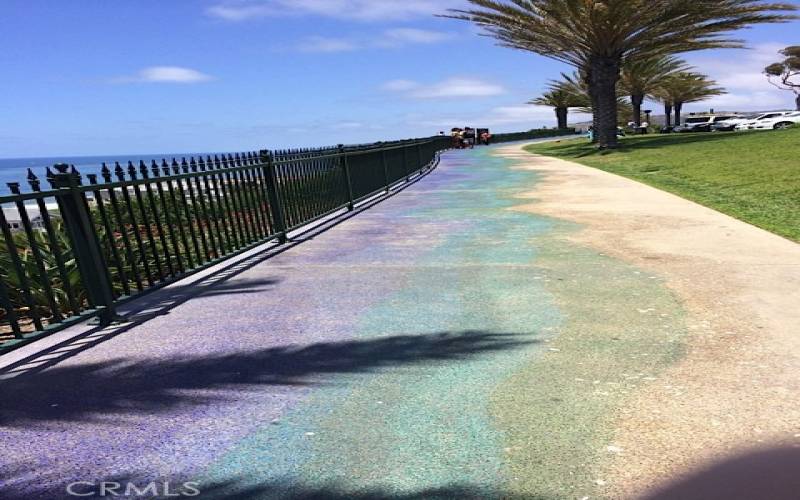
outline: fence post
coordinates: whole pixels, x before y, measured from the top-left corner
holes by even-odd
[[[99,311],[98,318],[101,327],[125,320],[115,312],[113,291],[108,271],[108,267],[101,249],[84,194],[76,189],[81,183],[80,173],[66,164],[54,164],[55,173],[48,170],[48,180],[53,188],[59,190],[55,195],[63,222],[72,243],[77,265],[89,299]]]
[[[381,145],[381,159],[384,176],[385,184],[386,188],[385,189],[386,193],[389,193],[390,189],[390,183],[391,185],[390,179],[387,160],[386,155],[386,151],[384,143],[380,143]]]
[[[24,338],[18,322],[17,314],[14,309],[6,286],[1,277],[0,280],[0,305],[6,312],[6,317],[10,324],[15,339],[20,339]]]
[[[338,150],[340,155],[345,177],[346,186],[348,195],[348,203],[347,207],[349,211],[354,210],[354,198],[353,194],[351,174],[347,157],[347,153],[343,145],[339,143]]]
[[[278,232],[279,243],[286,243],[288,239],[287,234],[287,230],[284,212],[282,204],[282,200],[278,190],[277,177],[275,170],[274,159],[272,152],[268,150],[262,150],[260,153],[261,162],[266,165],[266,174],[265,178],[267,190],[267,195],[270,209],[276,229]]]
[[[410,182],[410,171],[408,163],[408,151],[407,153],[408,148],[407,141],[404,141],[402,149],[403,157],[403,167],[406,174],[406,182]]]

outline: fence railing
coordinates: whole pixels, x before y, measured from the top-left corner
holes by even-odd
[[[94,317],[103,325],[115,321],[117,305],[269,241],[285,242],[288,232],[346,207],[352,210],[355,204],[433,167],[440,151],[450,146],[450,137],[434,138],[304,150],[267,151],[135,163],[103,165],[99,174],[80,175],[71,165],[59,164],[46,171],[51,188],[43,191],[41,180],[29,171],[27,193],[16,183],[9,183],[11,194],[0,198],[0,354],[72,324]]]

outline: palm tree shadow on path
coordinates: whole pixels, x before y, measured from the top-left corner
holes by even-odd
[[[177,498],[196,498],[203,500],[423,500],[555,500],[545,495],[524,495],[468,483],[460,483],[400,493],[377,487],[354,490],[338,483],[315,487],[299,485],[288,481],[267,481],[255,484],[235,478],[211,483],[206,483],[189,478],[177,479],[173,477],[169,482],[170,496]],[[11,482],[4,489],[2,499],[7,500],[53,500],[54,490],[37,486],[33,480]],[[118,498],[152,498],[148,496],[121,496],[128,484],[134,485],[141,491],[149,484],[156,483],[160,493],[165,492],[162,480],[143,479],[138,475],[116,475],[102,480],[111,486],[120,485]],[[94,481],[88,480],[84,483],[72,485],[71,490],[81,496],[71,496],[68,498],[102,498],[99,494],[101,480]],[[200,493],[195,496],[179,496],[183,492],[192,492],[194,488]],[[0,483],[11,476],[0,470]],[[186,482],[192,482],[191,489],[183,487]],[[167,498],[163,495],[156,498]]]
[[[368,374],[402,365],[417,366],[456,362],[489,353],[518,348],[537,342],[528,334],[502,333],[479,331],[461,331],[414,335],[406,335],[310,344],[279,346],[252,351],[225,354],[132,360],[121,358],[101,362],[57,365],[46,370],[19,375],[0,384],[0,401],[14,402],[0,406],[0,426],[25,427],[40,421],[93,421],[108,417],[176,411],[181,407],[218,403],[237,396],[237,391],[253,389],[264,386],[296,386],[325,384],[332,374]]]

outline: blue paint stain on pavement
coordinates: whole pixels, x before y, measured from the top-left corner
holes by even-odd
[[[520,202],[513,197],[532,188],[537,178],[531,172],[512,169],[509,161],[491,154],[492,148],[447,154],[439,169],[397,198],[350,221],[360,233],[376,235],[367,244],[326,255],[343,269],[331,269],[332,277],[352,267],[351,272],[390,273],[396,280],[356,315],[350,327],[356,339],[412,337],[424,349],[425,343],[475,341],[474,351],[442,349],[440,358],[428,356],[416,363],[386,364],[367,373],[335,374],[310,389],[309,395],[274,422],[264,422],[207,469],[203,483],[221,485],[220,493],[250,492],[254,498],[281,498],[304,493],[401,495],[458,487],[472,491],[501,492],[506,481],[502,430],[495,427],[488,410],[489,398],[520,365],[536,357],[549,333],[560,321],[559,313],[542,284],[541,272],[536,266],[536,238],[552,229],[552,220],[509,209]],[[370,295],[368,286],[354,293]]]

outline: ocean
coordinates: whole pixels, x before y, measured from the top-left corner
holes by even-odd
[[[126,166],[129,160],[138,165],[139,160],[143,160],[149,165],[152,160],[160,161],[165,157],[169,162],[173,157],[179,160],[184,157],[213,155],[218,153],[173,153],[165,154],[156,154],[113,156],[52,157],[8,159],[0,159],[0,195],[9,194],[7,182],[19,182],[22,186],[22,192],[30,191],[29,186],[26,180],[29,168],[39,177],[43,191],[50,188],[49,184],[46,179],[46,168],[51,167],[56,163],[65,163],[72,164],[85,178],[85,174],[99,173],[103,162],[113,167],[115,160]]]

